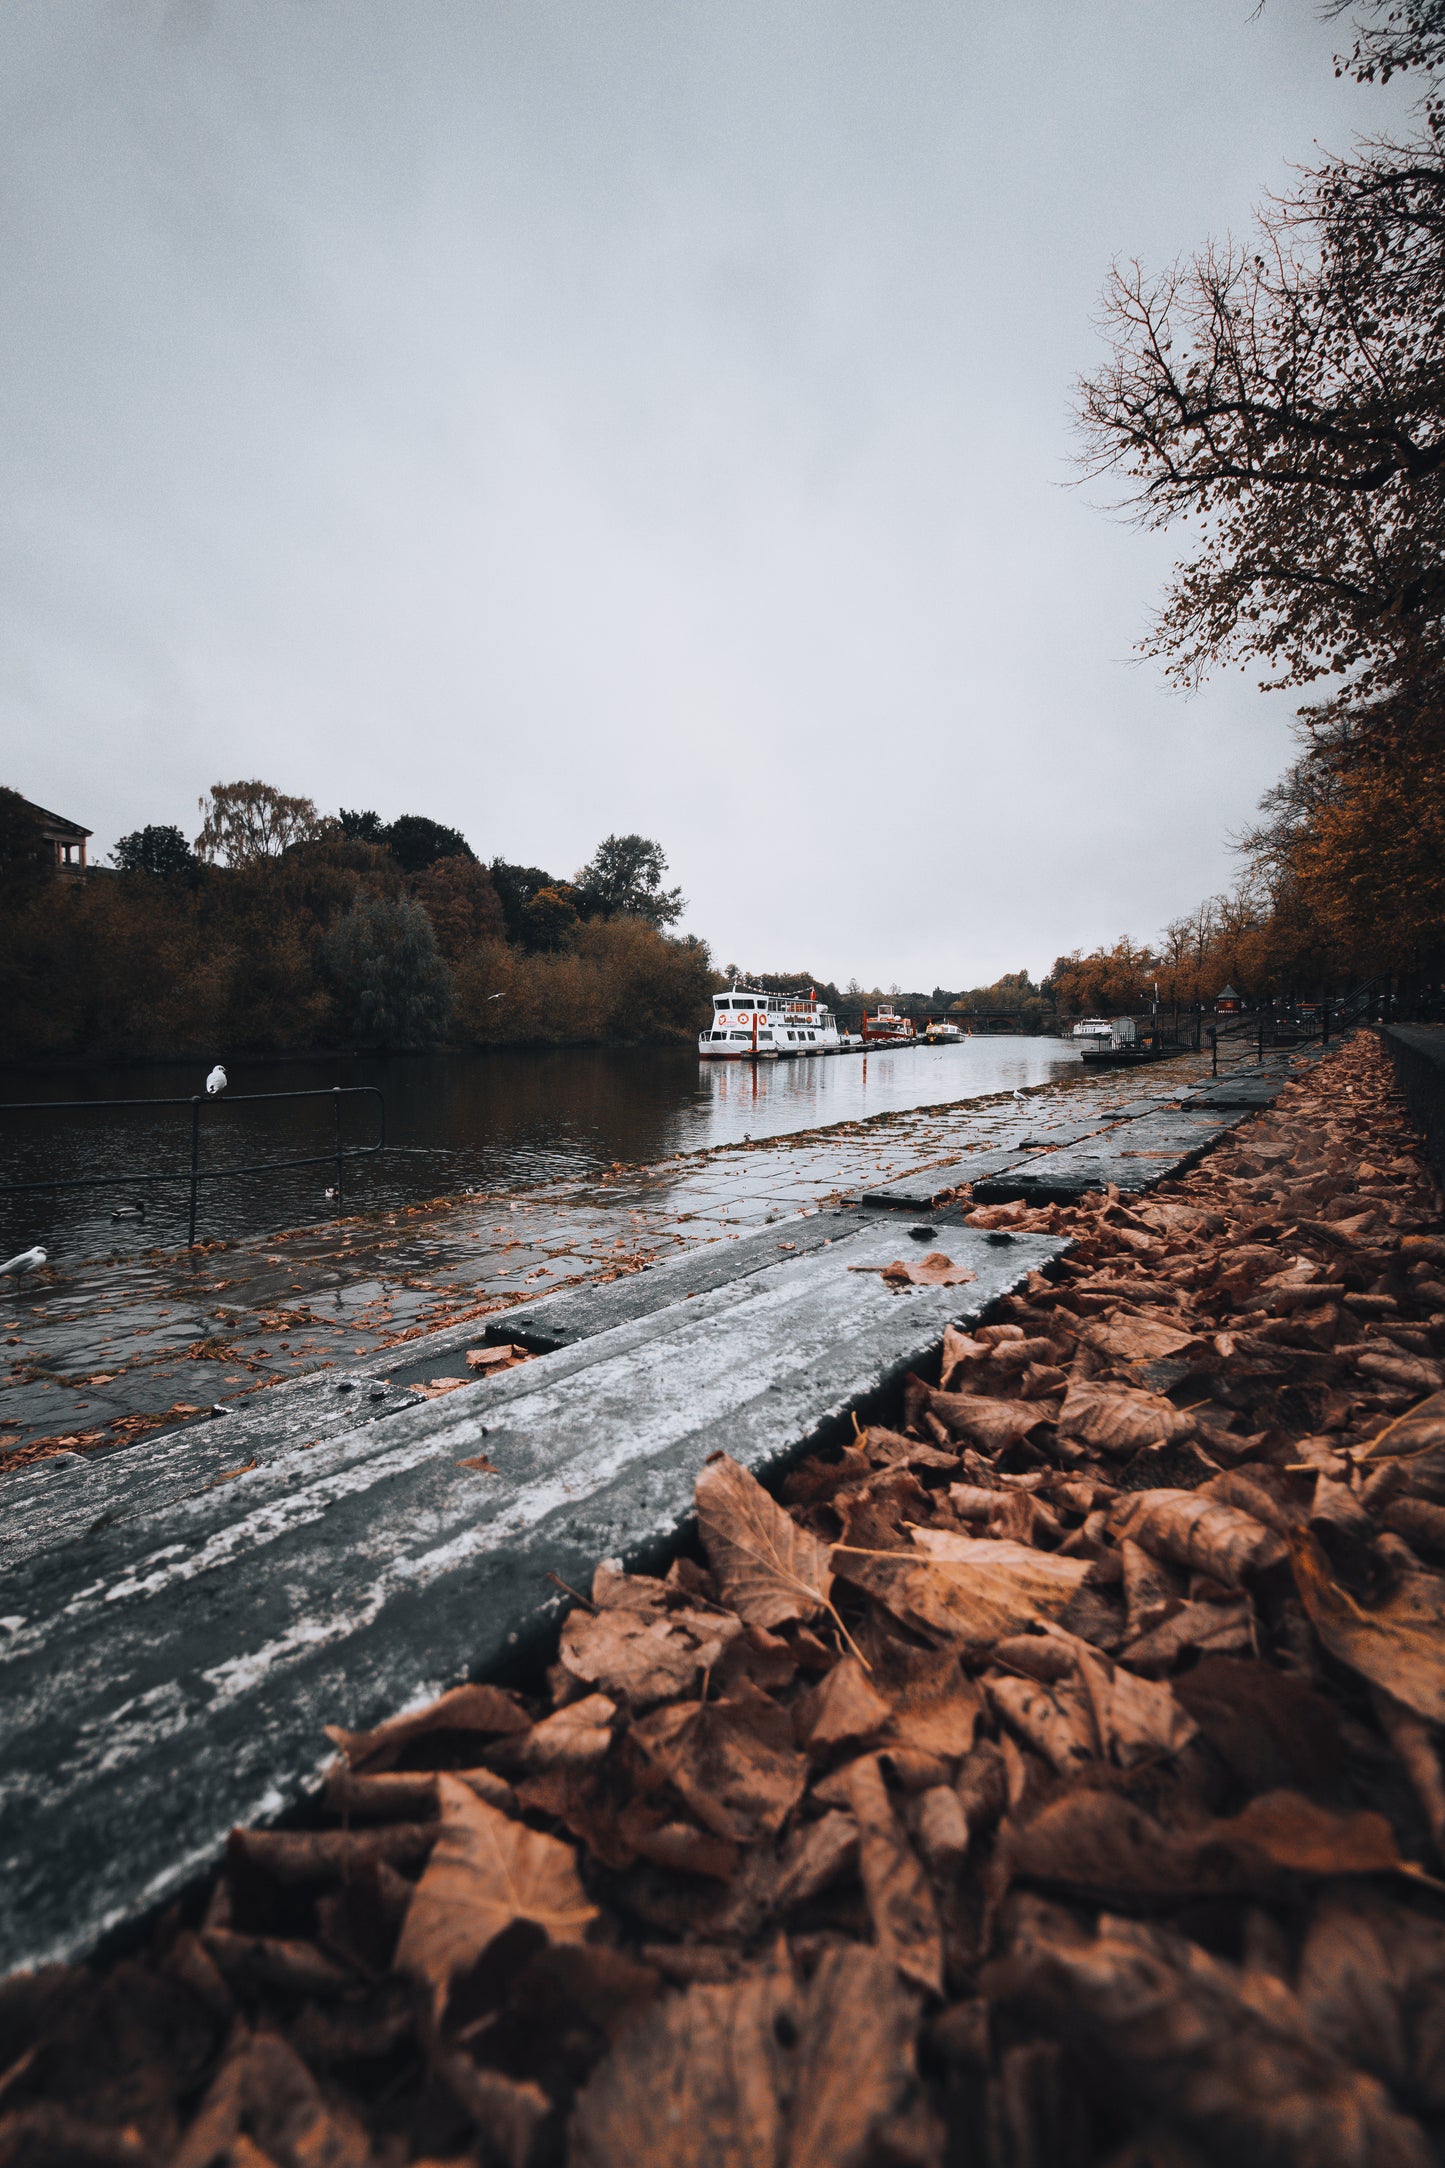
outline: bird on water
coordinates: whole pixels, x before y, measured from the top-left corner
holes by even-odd
[[[218,1096],[227,1089],[228,1079],[223,1066],[218,1062],[207,1076],[206,1089],[208,1096]]]
[[[14,1275],[17,1281],[17,1289],[27,1273],[44,1265],[47,1261],[47,1253],[45,1249],[37,1245],[12,1257],[0,1265],[0,1276]]]

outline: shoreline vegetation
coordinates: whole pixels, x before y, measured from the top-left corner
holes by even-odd
[[[679,892],[662,888],[663,851],[642,836],[609,837],[572,881],[500,859],[484,866],[459,832],[417,815],[384,826],[373,812],[320,815],[313,804],[250,780],[212,788],[194,849],[176,827],[148,827],[122,839],[111,866],[66,879],[46,864],[29,807],[14,791],[0,790],[0,1004],[8,1018],[8,1058],[28,1061],[195,1058],[221,1047],[236,1055],[301,1056],[318,1050],[392,1052],[621,1041],[686,1042],[698,1029],[716,978],[705,942],[667,930],[683,910]]]
[[[669,930],[685,908],[679,891],[662,887],[667,861],[661,845],[639,835],[609,836],[572,880],[499,858],[483,864],[460,832],[416,814],[385,824],[371,811],[320,815],[314,804],[257,781],[213,785],[194,847],[175,827],[149,826],[121,839],[110,866],[57,876],[24,798],[0,786],[0,1002],[9,1026],[3,1068],[75,1068],[89,1062],[189,1062],[213,1052],[278,1061],[383,1054],[693,1043],[715,990],[734,980],[773,994],[810,988],[853,1029],[865,1008],[890,998],[921,1024],[947,1018],[978,1034],[1064,1035],[1081,1014],[1194,1014],[1230,983],[1249,1003],[1320,995],[1380,965],[1419,977],[1441,947],[1332,939],[1322,915],[1292,881],[1277,825],[1250,838],[1253,868],[1233,891],[1207,899],[1148,944],[1130,938],[1060,956],[1038,983],[1023,968],[973,990],[842,987],[807,971],[717,970],[705,941]]]

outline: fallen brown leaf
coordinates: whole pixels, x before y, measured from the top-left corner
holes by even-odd
[[[1064,1679],[1052,1686],[1031,1677],[989,1673],[983,1682],[997,1714],[1063,1776],[1099,1756],[1099,1743],[1089,1698],[1078,1685]]]
[[[788,1621],[811,1619],[827,1608],[830,1574],[827,1549],[783,1510],[746,1469],[724,1454],[710,1460],[696,1480],[695,1495],[701,1538],[722,1599],[746,1622],[770,1629]]]
[[[1248,1597],[1242,1597],[1229,1603],[1188,1602],[1140,1637],[1130,1641],[1119,1651],[1120,1660],[1130,1668],[1150,1677],[1169,1670],[1184,1652],[1232,1653],[1253,1647],[1252,1612]]]
[[[1013,1875],[1106,1900],[1132,1901],[1276,1889],[1284,1873],[1318,1877],[1376,1873],[1402,1864],[1389,1823],[1374,1811],[1336,1812],[1289,1791],[1259,1795],[1235,1818],[1205,1822],[1181,1831],[1167,1830],[1133,1802],[1113,1791],[1077,1790],[1045,1805],[1025,1823],[1010,1823],[1000,1839]]]
[[[1319,2168],[1427,2168],[1432,2152],[1419,2125],[1396,2110],[1378,2081],[1350,2067],[1312,2030],[1302,2010],[1283,1987],[1262,2002],[1235,1970],[1171,1928],[1108,1916],[1090,1930],[1056,1907],[1028,1900],[1014,1908],[1003,1961],[991,1967],[984,1985],[1004,2008],[1072,2043],[1110,2086],[1196,2150],[1193,2159]]]
[[[451,1690],[421,1709],[388,1721],[370,1730],[354,1732],[328,1725],[326,1735],[340,1748],[353,1770],[373,1773],[391,1768],[406,1749],[424,1737],[446,1732],[495,1736],[525,1731],[531,1722],[517,1695],[492,1685],[468,1685]]]
[[[901,1286],[908,1285],[949,1287],[973,1282],[977,1276],[971,1269],[955,1263],[943,1252],[932,1252],[916,1260],[897,1259],[882,1269],[881,1277],[887,1284]]]
[[[693,1691],[700,1671],[710,1671],[743,1630],[737,1619],[723,1613],[675,1612],[649,1617],[619,1606],[591,1614],[579,1608],[570,1613],[562,1629],[559,1657],[562,1667],[574,1677],[640,1710]]]
[[[171,2168],[211,2168],[223,2161],[254,2168],[267,2161],[283,2168],[371,2168],[372,2156],[364,2130],[356,2119],[329,2104],[295,2050],[276,2033],[259,2032],[253,2037],[241,2032],[221,2066],[193,2122],[172,2159]]]
[[[745,1844],[777,1833],[803,1794],[807,1765],[794,1746],[789,1714],[759,1693],[754,1699],[676,1704],[656,1711],[632,1724],[630,1739],[671,1783],[700,1822],[719,1836]]]
[[[1198,1347],[1200,1343],[1196,1335],[1151,1317],[1117,1315],[1110,1318],[1088,1320],[1079,1328],[1079,1338],[1100,1354],[1117,1362],[1149,1362],[1175,1356]]]
[[[1239,1587],[1245,1576],[1281,1563],[1289,1554],[1282,1537],[1238,1509],[1184,1490],[1151,1490],[1122,1497],[1109,1517],[1112,1531],[1160,1557],[1191,1570],[1207,1574],[1226,1586]]]
[[[519,1921],[529,1922],[551,1942],[581,1941],[596,1913],[580,1882],[572,1847],[514,1821],[482,1801],[456,1779],[443,1774],[436,1779],[442,1824],[431,1857],[409,1906],[395,1957],[396,1968],[428,1989],[434,2014],[439,2019],[454,1980],[478,1962],[502,1933]]]
[[[1192,1423],[1162,1396],[1137,1388],[1101,1381],[1086,1381],[1071,1379],[1057,1419],[1059,1435],[1074,1438],[1112,1456],[1131,1454],[1192,1430]]]
[[[941,1994],[943,1982],[943,1943],[937,1912],[929,1882],[892,1808],[877,1756],[864,1756],[850,1765],[847,1776],[848,1797],[859,1835],[859,1868],[878,1946],[903,1978],[931,1992]]]
[[[812,1755],[823,1757],[842,1744],[865,1740],[881,1732],[892,1716],[892,1703],[875,1690],[858,1659],[846,1655],[798,1705],[794,1719],[798,1737]]]
[[[1053,1419],[1040,1403],[1014,1401],[966,1393],[946,1393],[926,1389],[925,1406],[953,1435],[970,1439],[986,1449],[998,1450],[1032,1436]]]
[[[1445,1579],[1425,1573],[1404,1573],[1382,1602],[1367,1608],[1336,1583],[1319,1540],[1307,1531],[1298,1531],[1292,1541],[1292,1558],[1296,1582],[1314,1628],[1329,1652],[1429,1722],[1445,1724]]]
[[[1012,1541],[965,1537],[937,1529],[915,1529],[913,1553],[866,1552],[835,1547],[832,1555],[835,1571],[877,1599],[904,1624],[928,1638],[983,1649],[1004,1635],[1065,1612],[1090,1572],[1089,1562],[1060,1557]]]
[[[700,1984],[665,2000],[628,2032],[590,2080],[578,2099],[572,2122],[569,2168],[754,2168],[865,2168],[875,2139],[914,2086],[913,2041],[917,2007],[880,1952],[854,1946],[827,1950],[803,1995],[784,1971],[754,1972],[726,1984]]]
[[[1345,1747],[1337,1718],[1329,1702],[1300,1679],[1269,1664],[1221,1654],[1207,1654],[1174,1682],[1173,1692],[1239,1782],[1255,1793],[1289,1789],[1329,1797],[1338,1793]]]
[[[1148,1681],[1090,1648],[1080,1646],[1076,1659],[1080,1679],[1090,1704],[1101,1753],[1124,1770],[1163,1756],[1178,1755],[1198,1734],[1198,1725],[1167,1684]]]

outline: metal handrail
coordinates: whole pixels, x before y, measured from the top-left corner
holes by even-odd
[[[1388,1004],[1390,997],[1388,977],[1380,975],[1345,995],[1324,997],[1309,1016],[1299,1019],[1291,1043],[1311,1043],[1318,1037],[1322,1045],[1327,1045],[1333,1031],[1357,1022],[1370,1013],[1382,999]],[[1219,1040],[1250,1036],[1257,1041],[1257,1060],[1262,1061],[1266,1044],[1278,1044],[1273,1003],[1228,1019],[1217,1019],[1209,1030],[1213,1073],[1217,1074]]]
[[[106,1110],[188,1106],[191,1110],[189,1167],[185,1171],[100,1175],[0,1184],[0,1197],[47,1190],[88,1189],[106,1186],[129,1188],[143,1184],[182,1182],[189,1183],[188,1247],[195,1244],[199,1183],[239,1175],[336,1164],[337,1204],[343,1201],[345,1160],[380,1154],[386,1147],[386,1110],[384,1094],[378,1086],[363,1085],[299,1091],[229,1095],[211,1100],[199,1094],[190,1097],[0,1103],[0,1115],[94,1112]],[[288,1159],[241,1163],[213,1168],[200,1165],[200,1115],[204,1105],[228,1106],[308,1099],[330,1100],[334,1110],[334,1148],[331,1152]],[[367,1095],[378,1102],[379,1136],[374,1144],[344,1146],[342,1136],[342,1098]]]

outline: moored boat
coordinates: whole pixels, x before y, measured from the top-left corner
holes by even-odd
[[[737,986],[714,996],[711,1026],[699,1036],[698,1053],[703,1059],[766,1060],[839,1052],[841,1040],[835,1019],[814,993],[778,996]]]
[[[925,1042],[932,1044],[958,1042],[965,1036],[959,1026],[946,1020],[938,1019],[929,1022],[923,1034]]]
[[[918,1042],[913,1018],[897,1012],[892,1003],[880,1003],[871,1019],[865,1011],[862,1020],[862,1036],[865,1045],[884,1044],[896,1046],[913,1046]]]
[[[781,1049],[774,1036],[781,1022],[777,997],[737,986],[713,996],[712,1027],[699,1035],[698,1050],[701,1059],[778,1059]]]

